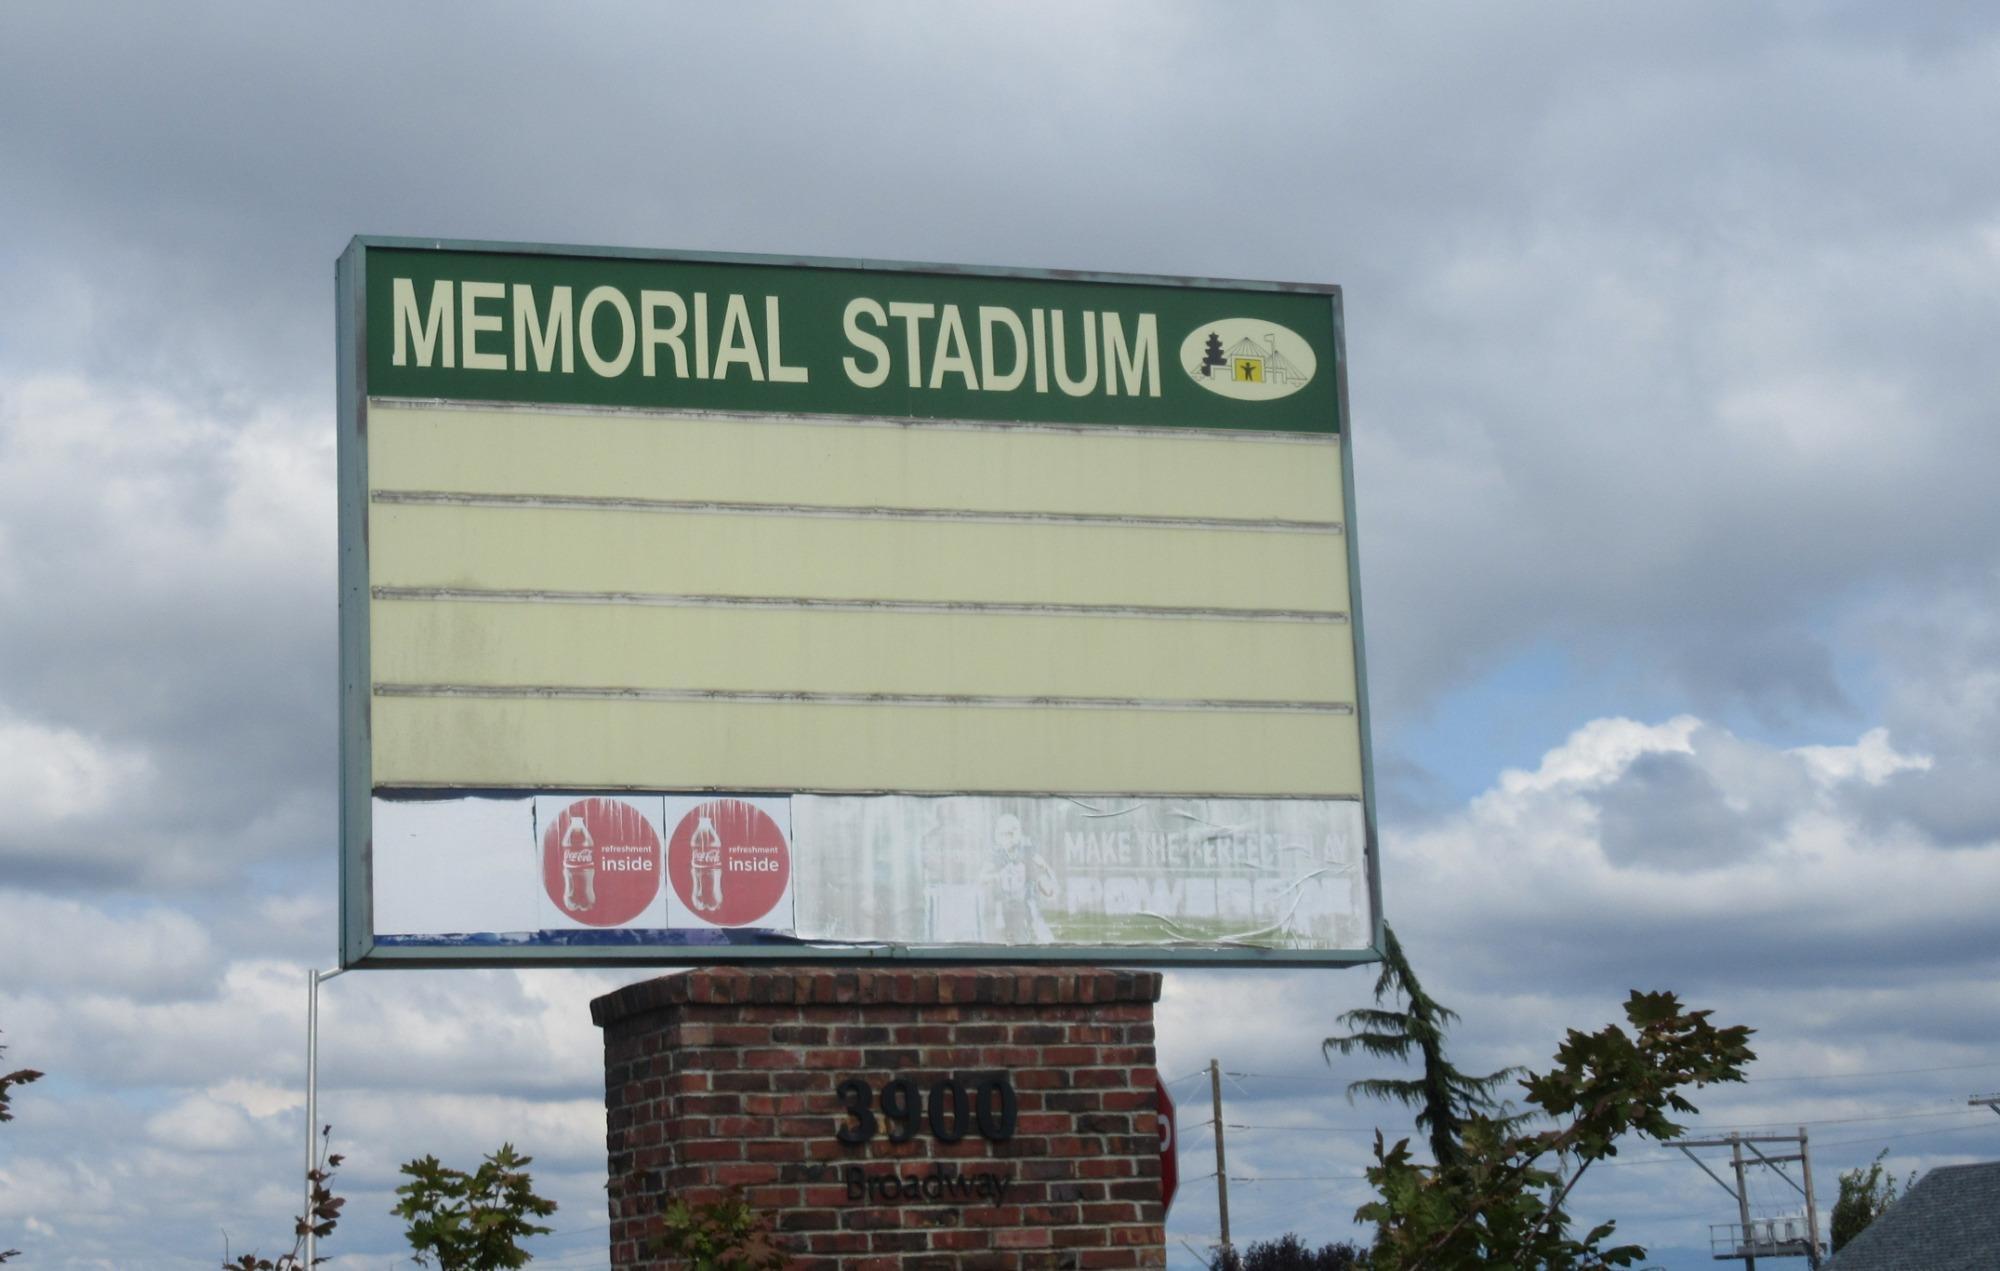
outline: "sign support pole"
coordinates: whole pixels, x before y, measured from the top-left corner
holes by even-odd
[[[316,1236],[314,1229],[314,1183],[311,1176],[317,1167],[317,1146],[319,1137],[317,1103],[318,990],[322,982],[344,973],[344,968],[329,971],[309,970],[305,1112],[306,1127],[304,1197],[304,1267],[310,1268],[315,1264]]]

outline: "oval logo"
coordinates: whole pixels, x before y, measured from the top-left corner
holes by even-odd
[[[1286,397],[1309,384],[1316,370],[1316,356],[1307,341],[1288,328],[1264,319],[1226,318],[1198,325],[1184,340],[1179,353],[1182,366],[1196,383],[1220,395],[1239,400],[1260,401]]]

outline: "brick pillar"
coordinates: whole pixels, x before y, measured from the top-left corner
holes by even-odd
[[[929,1271],[933,1268],[1128,1268],[1165,1266],[1155,1095],[1153,1010],[1162,982],[1159,973],[1070,968],[930,969],[697,969],[632,985],[592,1002],[593,1020],[604,1029],[612,1268],[657,1267],[645,1244],[670,1197],[700,1204],[738,1187],[808,1270]],[[864,1121],[844,1108],[858,1102],[877,1121],[875,1136],[858,1144]],[[889,1119],[884,1099],[917,1107],[914,1119]],[[1007,1090],[1016,1109],[1010,1137],[984,1133],[1002,1128]],[[927,1112],[933,1100],[941,1106],[940,1138]],[[956,1091],[966,1094],[965,1117],[957,1117]]]

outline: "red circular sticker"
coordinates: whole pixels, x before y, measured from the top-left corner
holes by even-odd
[[[670,837],[667,854],[668,879],[683,905],[701,920],[721,927],[752,924],[767,915],[784,895],[790,876],[789,850],[782,831],[770,816],[750,803],[734,799],[718,799],[696,806],[682,819]]]
[[[657,895],[661,870],[661,845],[656,832],[638,809],[617,799],[591,798],[576,801],[558,815],[543,833],[544,885],[552,903],[577,922],[600,927],[620,925],[640,915]]]

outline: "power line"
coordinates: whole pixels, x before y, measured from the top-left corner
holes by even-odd
[[[1845,1079],[1875,1076],[1906,1075],[2000,1067],[2000,1060],[1973,1063],[1886,1070],[1868,1070],[1844,1073],[1794,1074],[1766,1077],[1749,1077],[1748,1081],[1779,1082]],[[1789,1118],[1779,1121],[1733,1124],[1736,1129],[1805,1125],[1814,1126],[1849,1124],[1950,1116],[1956,1113],[1938,1111],[1908,1111],[1847,1117]],[[1225,1128],[1247,1130],[1270,1130],[1292,1132],[1373,1133],[1376,1127],[1324,1126],[1301,1125],[1285,1126],[1227,1123]],[[1323,1084],[1331,1074],[1271,1073],[1226,1070],[1224,1075],[1234,1078],[1314,1084]],[[1199,1070],[1188,1077],[1204,1075],[1205,1070]]]
[[[1966,1116],[1962,1108],[1936,1111],[1907,1111],[1847,1117],[1795,1117],[1760,1123],[1730,1122],[1713,1129],[1698,1123],[1684,1128],[1707,1133],[1719,1133],[1775,1127],[1844,1125],[1916,1119],[1933,1119]],[[1225,1122],[1225,1129],[1236,1131],[1301,1133],[1342,1133],[1373,1134],[1379,1131],[1388,1133],[1383,1127],[1310,1124],[1281,1125]],[[1189,1126],[1183,1133],[1212,1132],[1212,1124],[1202,1122]]]
[[[1794,1074],[1771,1076],[1749,1076],[1747,1082],[1778,1082],[1847,1079],[1874,1076],[1906,1075],[2000,1067],[2000,1059],[1970,1063],[1884,1070],[1862,1070],[1850,1072]],[[1322,1074],[1294,1073],[1265,1073],[1245,1071],[1227,1071],[1230,1077],[1321,1084],[1339,1080],[1330,1069]]]
[[[1913,1119],[1937,1118],[1964,1115],[1962,1108],[1948,1111],[1909,1112],[1840,1118],[1804,1119],[1795,1118],[1765,1123],[1735,1123],[1730,1128],[1738,1130],[1762,1129],[1773,1127],[1781,1128],[1801,1124],[1816,1126],[1848,1124]],[[1700,1129],[1698,1125],[1689,1129]]]
[[[1960,1132],[1967,1130],[1989,1128],[1988,1123],[1946,1127],[1893,1135],[1867,1137],[1843,1140],[1832,1141],[1822,1146],[1865,1144],[1898,1140],[1937,1134]]]
[[[1900,1134],[1861,1137],[1820,1142],[1817,1147],[1825,1147],[1870,1144],[1984,1128],[1984,1122],[1966,1125],[1942,1127]],[[1629,1160],[1606,1159],[1595,1162],[1598,1168],[1660,1164],[1684,1158],[1662,1156]]]
[[[1751,1082],[1769,1082],[1843,1079],[1870,1076],[1905,1075],[1996,1067],[2000,1067],[2000,1059],[1975,1063],[1889,1070],[1872,1070],[1841,1073],[1801,1074],[1765,1077],[1753,1076],[1745,1079]]]
[[[1348,1133],[1375,1134],[1379,1127],[1326,1126],[1318,1125],[1266,1125],[1225,1123],[1227,1129],[1234,1130],[1328,1133]]]
[[[1869,1144],[1984,1128],[1988,1125],[1982,1120],[1972,1124],[1938,1128],[1893,1135],[1873,1136],[1827,1141],[1815,1145],[1821,1147]],[[1249,1176],[1232,1174],[1227,1177],[1231,1183],[1251,1184],[1277,1182],[1332,1181],[1365,1181],[1367,1175],[1306,1175],[1284,1176],[1271,1175]],[[1600,1159],[1594,1163],[1596,1168],[1613,1168],[1656,1165],[1680,1162],[1685,1159],[1677,1156],[1655,1156],[1630,1159]],[[1201,1179],[1215,1176],[1212,1171]]]

